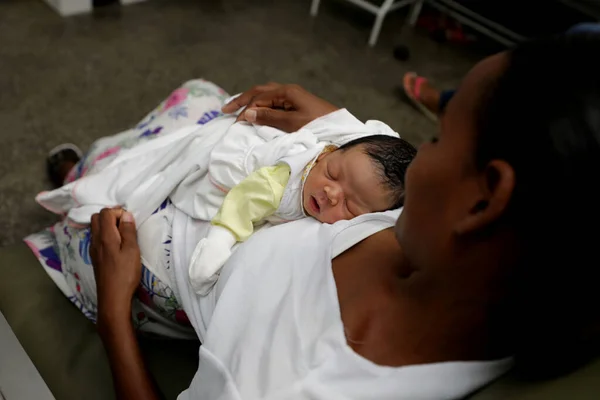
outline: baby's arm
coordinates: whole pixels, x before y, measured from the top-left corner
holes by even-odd
[[[263,220],[274,213],[278,208],[290,175],[290,168],[286,163],[281,165],[264,167],[255,171],[228,192],[219,211],[211,222],[212,226],[207,236],[198,243],[192,255],[189,268],[190,282],[197,294],[206,295],[217,280],[219,271],[231,254],[231,249],[236,242],[248,239],[253,232],[255,223]]]

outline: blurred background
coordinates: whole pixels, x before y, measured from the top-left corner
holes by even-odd
[[[454,88],[471,66],[485,56],[521,40],[560,32],[579,22],[598,21],[598,0],[458,1],[443,0],[405,1],[408,5],[386,15],[374,46],[368,45],[378,7],[386,6],[387,1],[372,1],[370,7],[360,0],[321,0],[316,17],[310,16],[311,0],[151,0],[124,5],[108,0],[89,2],[80,10],[64,10],[65,0],[0,0],[0,138],[0,246],[14,243],[27,234],[54,223],[54,217],[35,204],[34,195],[50,187],[45,174],[45,156],[50,148],[64,142],[73,142],[85,150],[97,137],[115,134],[132,126],[184,81],[201,77],[216,83],[232,94],[269,81],[299,84],[339,106],[344,106],[361,119],[379,119],[389,124],[405,138],[417,145],[435,132],[436,126],[425,118],[400,96],[403,74],[414,70],[441,88]]]

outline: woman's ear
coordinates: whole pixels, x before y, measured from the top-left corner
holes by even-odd
[[[459,221],[455,229],[456,234],[466,234],[483,229],[498,220],[504,213],[508,207],[515,185],[515,176],[513,167],[505,161],[501,160],[493,160],[489,162],[480,176],[479,187],[479,193],[473,202],[467,215]]]

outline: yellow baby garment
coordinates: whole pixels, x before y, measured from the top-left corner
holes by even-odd
[[[225,227],[233,233],[238,241],[246,241],[254,231],[254,223],[261,221],[273,214],[279,207],[286,186],[290,177],[290,167],[286,164],[280,164],[275,166],[268,166],[256,170],[228,192],[218,213],[211,221],[213,225]]]

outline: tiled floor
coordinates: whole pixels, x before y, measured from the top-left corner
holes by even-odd
[[[386,19],[378,45],[372,50],[365,45],[373,18],[345,2],[323,0],[318,19],[309,18],[310,0],[153,0],[125,7],[111,6],[91,15],[62,19],[40,0],[0,0],[0,136],[4,145],[0,146],[0,246],[16,242],[25,235],[52,223],[55,218],[33,203],[34,194],[48,187],[44,173],[44,156],[50,148],[62,142],[73,142],[85,149],[95,138],[116,133],[132,125],[180,83],[191,78],[202,77],[218,83],[232,93],[266,81],[296,82],[337,104],[345,106],[362,119],[376,118],[385,121],[416,144],[435,130],[435,126],[399,99],[395,92],[404,72],[415,69],[443,86],[453,86],[479,56],[445,45],[437,44],[424,35],[405,29],[401,36],[403,18],[402,11]],[[412,49],[411,59],[403,64],[392,58],[392,46],[400,40]]]

